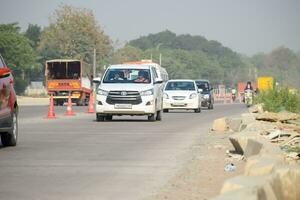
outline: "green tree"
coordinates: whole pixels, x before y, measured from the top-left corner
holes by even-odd
[[[40,42],[41,31],[41,27],[37,25],[33,24],[29,24],[27,29],[25,33],[25,36],[32,41],[32,45],[31,43],[33,49],[36,50],[39,40]]]
[[[107,62],[109,56],[112,52],[112,43],[110,39],[103,31],[97,23],[91,10],[85,9],[79,9],[66,5],[59,9],[50,17],[50,25],[43,30],[38,48],[40,55],[46,60],[48,59],[63,58],[82,59],[86,64],[85,72],[88,76],[92,74],[93,50],[95,48],[97,52],[97,62],[98,60],[101,66]]]
[[[27,38],[21,32],[20,34],[20,29],[17,23],[11,24],[0,24],[0,53],[4,58],[8,66],[8,67],[12,69],[15,77],[15,83],[16,81],[15,87],[18,94],[23,93],[30,80],[27,74],[32,68],[36,63],[36,55],[34,51],[31,46],[31,41]]]
[[[111,63],[113,64],[117,64],[130,61],[137,61],[142,59],[142,53],[143,53],[141,49],[136,48],[129,45],[125,45],[124,47],[115,51],[112,57]]]

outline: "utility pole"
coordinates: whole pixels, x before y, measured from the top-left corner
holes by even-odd
[[[159,61],[160,67],[162,63],[162,54],[160,52]]]
[[[93,55],[93,80],[96,76],[96,48],[94,48]],[[93,89],[92,93],[93,91],[94,105],[94,111],[96,107],[96,93],[97,95],[96,90],[96,85],[93,81]]]
[[[93,59],[93,78],[97,77],[96,76],[96,48],[94,48]]]

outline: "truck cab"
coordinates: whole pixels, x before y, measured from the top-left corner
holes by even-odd
[[[130,115],[130,116],[139,115],[147,116],[149,121],[161,120],[162,103],[163,97],[162,91],[164,80],[161,78],[162,76],[157,69],[160,66],[154,63],[128,63],[126,64],[112,65],[107,68],[101,80],[94,79],[98,85],[97,89],[96,104],[96,117],[97,121],[112,120],[113,116]]]

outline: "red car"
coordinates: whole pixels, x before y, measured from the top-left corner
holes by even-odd
[[[5,63],[3,59],[0,54],[0,132],[2,144],[4,146],[14,146],[17,144],[18,134],[18,107],[17,100],[15,92],[13,85],[14,84],[14,80],[10,69],[6,67]]]

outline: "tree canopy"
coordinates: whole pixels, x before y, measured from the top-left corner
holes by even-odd
[[[79,9],[66,5],[59,9],[50,17],[50,25],[43,30],[38,48],[40,55],[46,60],[48,59],[63,58],[82,59],[86,63],[88,68],[86,73],[91,74],[92,71],[93,51],[94,47],[97,52],[97,60],[101,61],[106,60],[112,51],[111,39],[106,35],[97,23],[91,10],[85,9]]]

